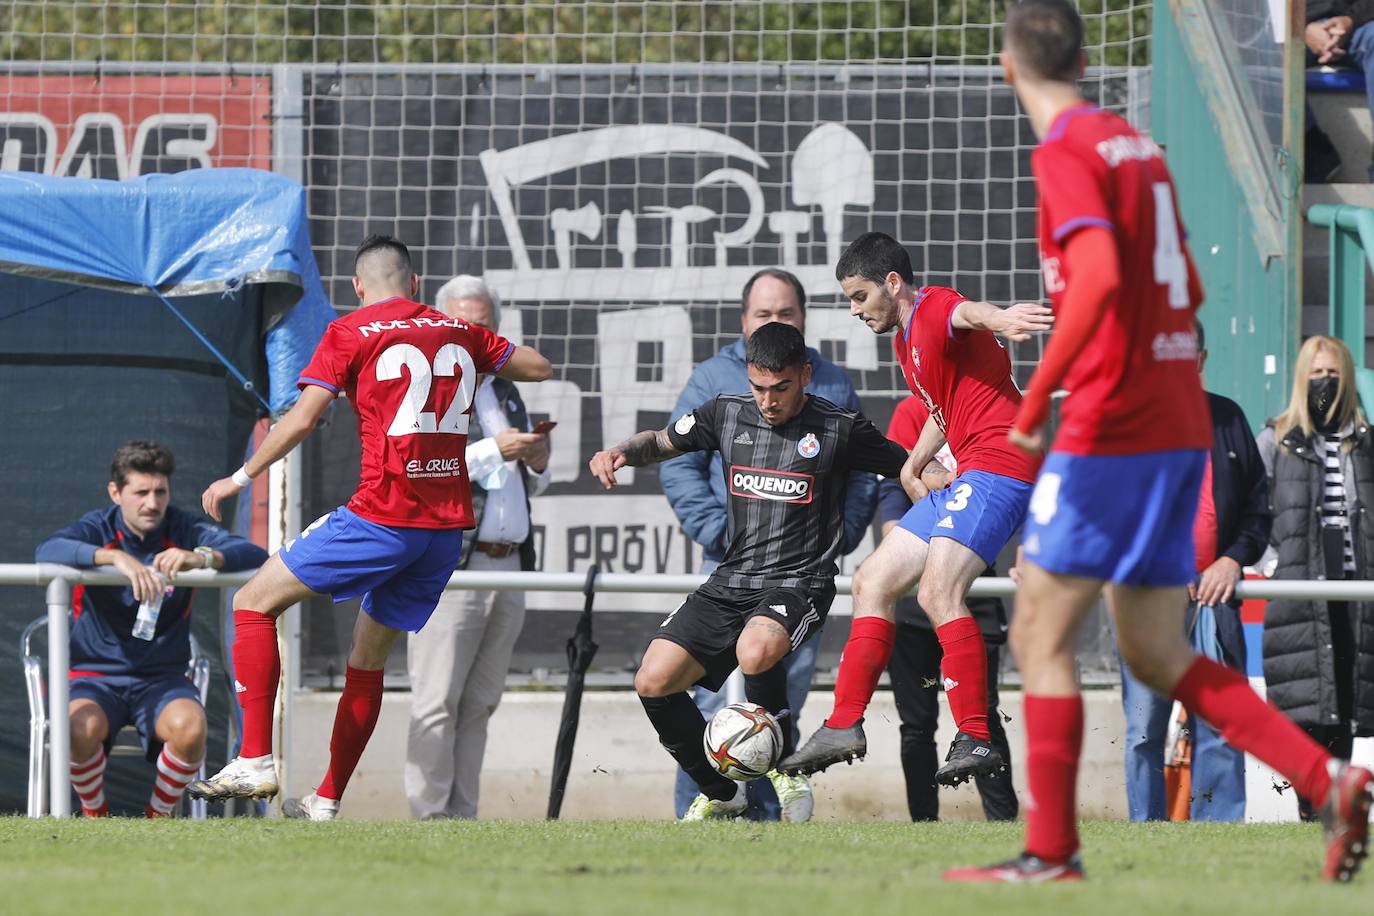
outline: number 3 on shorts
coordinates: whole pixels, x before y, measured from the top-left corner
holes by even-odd
[[[962,483],[952,493],[953,498],[946,502],[944,508],[949,511],[958,511],[962,510],[968,506],[969,498],[974,490],[969,483]]]

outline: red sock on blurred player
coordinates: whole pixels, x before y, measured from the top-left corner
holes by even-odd
[[[367,743],[374,729],[380,712],[383,690],[383,670],[366,670],[347,666],[344,688],[337,709],[330,745],[331,757],[328,770],[316,793],[319,797],[336,800],[340,799]]]
[[[825,723],[830,728],[848,728],[862,718],[880,677],[891,657],[895,634],[895,624],[877,616],[855,618],[851,626],[851,632],[844,648],[836,680],[834,710]]]
[[[1079,759],[1082,747],[1084,715],[1081,696],[1051,697],[1026,695],[1024,709],[1028,739],[1027,749],[1026,852],[1048,862],[1061,862],[1078,850],[1079,842],[1076,826],[1076,787]]]
[[[1325,802],[1331,783],[1329,770],[1330,754],[1287,717],[1259,697],[1241,674],[1207,658],[1198,657],[1176,686],[1172,697],[1212,725],[1233,747],[1252,754],[1281,774],[1316,808]]]
[[[272,754],[272,731],[275,700],[280,678],[280,662],[275,618],[253,610],[235,610],[235,641],[232,652],[235,681],[235,693],[243,715],[243,737],[239,756],[247,759]]]
[[[991,740],[988,726],[987,667],[987,650],[982,634],[975,620],[971,616],[956,618],[935,629],[943,652],[942,669],[944,676],[944,687],[951,711],[959,731],[984,741]]]

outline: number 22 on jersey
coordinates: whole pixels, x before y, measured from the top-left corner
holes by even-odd
[[[376,377],[379,382],[401,379],[403,367],[409,371],[409,385],[387,430],[387,436],[442,433],[466,435],[470,419],[467,412],[473,401],[477,375],[472,357],[464,348],[454,343],[443,344],[431,362],[417,346],[406,343],[392,345],[382,352],[376,363]],[[451,377],[458,374],[458,392],[441,417],[436,420],[436,412],[423,409],[429,400],[434,377]]]

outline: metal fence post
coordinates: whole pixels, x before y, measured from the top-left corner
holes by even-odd
[[[67,579],[59,577],[52,580],[46,587],[46,600],[48,616],[49,784],[50,792],[49,814],[54,817],[64,818],[70,815],[70,766],[69,699],[69,615],[73,588]]]

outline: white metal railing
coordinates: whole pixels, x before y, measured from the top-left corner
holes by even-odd
[[[125,585],[128,579],[111,568],[81,570],[55,564],[0,564],[0,585],[24,585],[45,587],[48,618],[48,668],[50,812],[56,818],[70,815],[68,687],[69,669],[69,618],[73,585]],[[1239,597],[1265,599],[1374,600],[1374,581],[1244,580],[1236,587]],[[460,571],[453,574],[447,589],[509,590],[555,592],[580,592],[586,587],[586,573],[506,573]],[[597,577],[593,591],[604,593],[672,594],[689,592],[706,580],[703,575],[605,573]],[[178,586],[213,588],[237,587],[247,582],[252,570],[233,573],[190,571],[177,574]],[[1010,597],[1016,591],[1011,579],[986,577],[976,580],[969,594],[976,596]],[[836,577],[837,594],[850,594],[852,577]],[[644,613],[661,613],[655,608]]]

